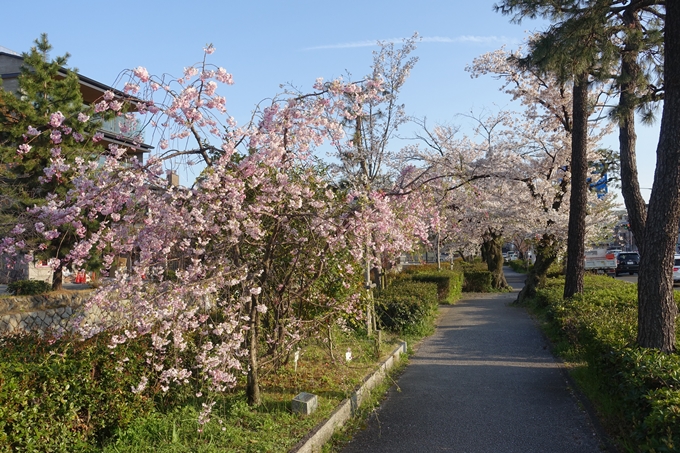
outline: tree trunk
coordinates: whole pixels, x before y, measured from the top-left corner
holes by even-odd
[[[585,268],[585,246],[587,203],[587,175],[588,171],[587,144],[588,129],[587,124],[589,110],[588,101],[589,82],[587,73],[575,75],[573,93],[573,119],[571,160],[570,164],[571,176],[571,193],[569,217],[567,251],[567,266],[564,291],[564,298],[569,298],[578,293],[583,293]]]
[[[556,261],[558,252],[558,243],[554,235],[545,233],[536,246],[536,260],[533,267],[528,275],[524,286],[518,295],[516,303],[523,303],[535,297],[537,289],[545,283],[547,272],[551,265]]]
[[[372,335],[372,327],[374,322],[372,318],[373,312],[372,284],[371,275],[371,268],[369,256],[369,248],[368,243],[363,250],[365,250],[364,277],[365,290],[367,291],[366,323],[367,329],[367,335],[370,336]]]
[[[58,291],[62,289],[63,287],[63,268],[61,264],[60,264],[58,268],[53,270],[52,281],[52,291]]]
[[[503,269],[504,260],[502,254],[502,235],[490,229],[484,234],[484,241],[482,245],[482,256],[486,263],[489,271],[492,275],[492,286],[496,289],[503,289],[510,288],[504,276]]]
[[[665,48],[664,74],[665,80],[665,95],[657,154],[657,163],[643,240],[644,244],[644,252],[641,257],[638,285],[638,331],[637,342],[641,347],[655,348],[665,352],[675,352],[675,319],[678,309],[674,300],[672,272],[680,215],[680,130],[677,126],[680,122],[680,2],[666,2],[666,15],[664,40]]]
[[[437,269],[441,271],[441,260],[440,241],[440,237],[439,233],[437,233],[436,238],[436,244],[437,264]]]
[[[636,33],[641,27],[637,15],[632,8],[627,8],[623,15],[624,23],[631,32],[627,33],[625,47],[621,54],[621,65],[619,111],[619,134],[621,185],[621,191],[628,214],[630,229],[635,237],[639,252],[643,254],[644,242],[643,238],[646,216],[646,209],[645,202],[640,192],[636,159],[635,109],[638,104],[636,91],[641,70],[638,60],[641,43],[640,34]]]
[[[249,311],[250,318],[249,325],[249,329],[247,333],[247,343],[249,356],[249,367],[247,377],[246,391],[247,401],[250,406],[257,406],[261,404],[261,398],[259,384],[258,342],[259,332],[259,313],[257,310],[257,296],[252,296],[250,302]]]

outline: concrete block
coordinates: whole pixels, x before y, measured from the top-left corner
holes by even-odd
[[[310,393],[302,392],[295,397],[292,401],[292,411],[295,413],[299,413],[304,415],[308,415],[312,413],[317,409],[318,403],[318,399],[316,395]]]

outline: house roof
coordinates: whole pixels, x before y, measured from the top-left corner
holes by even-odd
[[[7,48],[3,46],[0,46],[0,53],[4,53],[13,55],[20,56],[20,54],[19,53]]]
[[[117,98],[135,101],[140,100],[115,88],[85,76],[76,71],[70,70],[62,67],[59,72],[64,78],[68,71],[72,71],[78,76],[83,100],[87,103],[92,103],[101,98],[106,91],[112,91]],[[154,147],[144,143],[138,143],[124,137],[121,137],[108,131],[103,130],[105,142],[123,145],[127,147],[131,147],[139,152],[148,152]],[[0,46],[0,56],[3,56],[23,61],[23,57],[18,53],[4,47]],[[0,74],[0,79],[11,79],[18,78],[20,72]],[[134,104],[131,111],[135,111]]]
[[[119,98],[130,100],[140,100],[115,88],[80,74],[77,70],[62,68],[59,71],[62,76],[66,75],[68,71],[74,72],[78,77],[82,88],[81,91],[86,102],[92,102],[101,97],[107,91],[111,91]],[[0,54],[10,58],[23,61],[23,57],[19,54],[4,47],[0,46]],[[0,74],[0,78],[7,79],[19,77],[20,72],[13,72],[11,73],[4,73]]]

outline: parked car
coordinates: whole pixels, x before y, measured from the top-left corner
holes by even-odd
[[[508,252],[507,257],[504,259],[507,261],[513,261],[519,259],[519,256],[517,252]]]
[[[616,276],[623,273],[629,273],[629,276],[639,272],[639,265],[640,257],[638,252],[620,252],[617,257]]]
[[[680,283],[680,254],[675,254],[674,258],[673,275],[673,280],[674,284],[679,283]]]

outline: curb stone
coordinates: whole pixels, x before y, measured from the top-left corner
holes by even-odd
[[[331,437],[337,429],[344,425],[345,422],[352,417],[373,388],[380,384],[384,379],[388,370],[392,368],[398,359],[400,355],[407,352],[407,342],[401,341],[399,345],[395,348],[387,359],[381,363],[377,371],[365,379],[364,383],[347,399],[343,400],[333,412],[328,419],[320,423],[291,449],[290,448],[289,453],[316,453],[320,452],[323,446]]]

